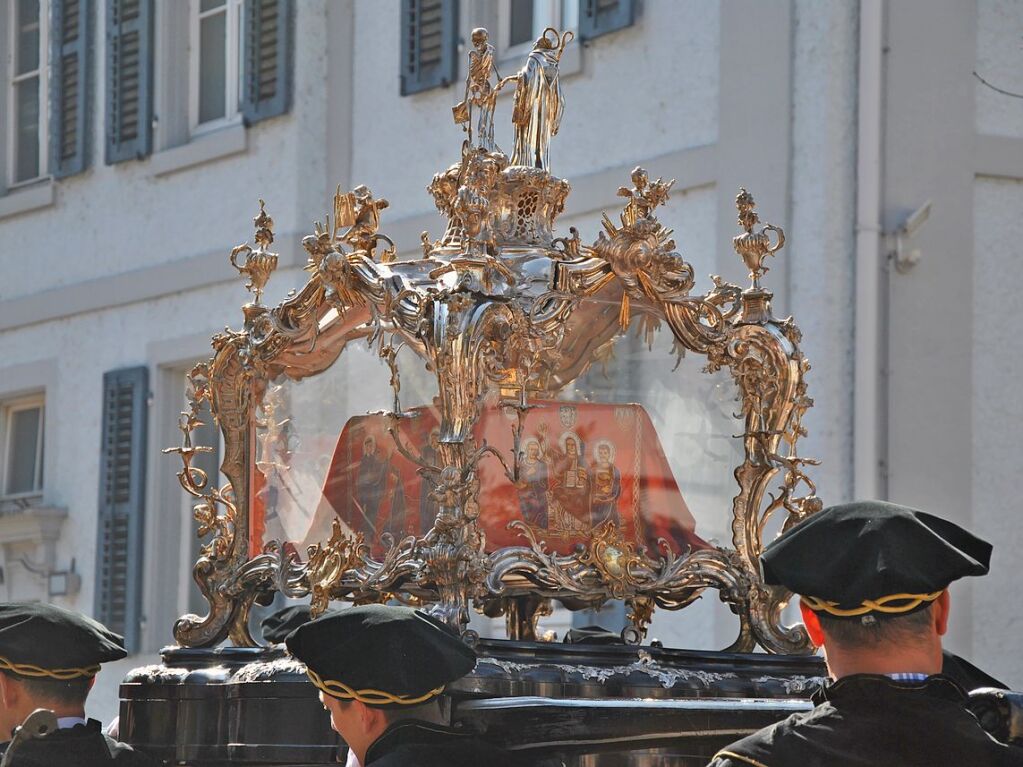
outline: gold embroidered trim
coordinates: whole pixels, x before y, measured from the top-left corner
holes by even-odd
[[[721,750],[715,754],[714,759],[721,757],[739,760],[754,766],[755,767],[768,767],[767,765],[748,757],[726,750]]]
[[[45,669],[31,664],[23,664],[15,663],[4,657],[0,656],[0,669],[7,670],[22,676],[33,677],[44,677],[64,681],[84,677],[94,677],[100,670],[100,665],[78,668]]]
[[[859,607],[847,609],[839,608],[837,602],[827,601],[813,596],[802,596],[800,601],[816,613],[822,611],[838,617],[853,617],[863,615],[870,612],[876,612],[888,614],[897,614],[912,611],[925,602],[932,602],[940,596],[944,590],[940,590],[929,594],[911,594],[905,593],[888,595],[874,600],[864,600]]]
[[[385,691],[370,689],[355,690],[342,682],[334,680],[323,680],[313,671],[307,668],[307,674],[309,678],[316,687],[325,693],[339,699],[353,699],[368,705],[385,705],[390,704],[415,705],[425,702],[439,694],[444,690],[444,684],[418,697],[397,696]]]

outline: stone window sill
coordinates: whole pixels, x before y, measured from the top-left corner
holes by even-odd
[[[244,152],[247,148],[246,128],[241,124],[237,124],[196,137],[185,144],[156,153],[152,156],[148,166],[152,176],[161,177]]]
[[[0,502],[0,544],[5,545],[16,543],[52,543],[59,537],[60,527],[67,515],[67,509],[44,505],[41,496],[34,496],[30,498],[18,499],[5,499]]]
[[[0,219],[11,217],[32,211],[52,206],[55,202],[55,186],[52,179],[48,178],[27,186],[14,189],[5,194],[0,196]]]

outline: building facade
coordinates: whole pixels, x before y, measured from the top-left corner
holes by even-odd
[[[188,369],[209,354],[209,337],[226,326],[239,327],[246,294],[226,255],[250,236],[260,197],[274,220],[280,264],[264,300],[273,305],[304,282],[302,238],[329,207],[335,188],[364,184],[391,203],[380,223],[404,257],[416,254],[423,229],[437,237],[442,222],[424,186],[456,159],[462,135],[448,111],[462,96],[469,31],[488,27],[501,74],[511,74],[545,25],[573,28],[585,39],[568,47],[560,67],[567,111],[552,148],[552,171],[573,185],[560,226],[595,238],[602,211],[620,208],[615,192],[636,165],[677,182],[662,216],[705,290],[713,273],[742,284],[746,275],[730,246],[738,186],[754,192],[763,219],[784,227],[789,241],[766,277],[778,315],[793,315],[803,332],[812,407],[801,452],[822,461],[812,475],[827,504],[865,496],[885,497],[947,515],[996,543],[990,576],[954,587],[950,647],[1018,688],[1023,685],[1023,662],[1013,650],[1023,606],[1012,562],[1023,541],[1015,483],[1023,468],[1014,437],[1023,416],[1023,345],[1015,328],[1023,312],[1015,282],[1023,257],[1019,214],[1023,198],[1023,2],[1010,0],[820,3],[807,0],[601,3],[598,19],[587,0],[340,1],[308,0],[1,0],[0,44],[4,91],[0,124],[0,599],[46,599],[96,615],[127,633],[136,665],[170,642],[175,617],[203,607],[189,573],[198,550],[189,502],[177,484],[178,463],[160,450],[177,444]],[[711,649],[734,638],[735,620],[710,596],[679,614],[659,614],[650,634],[670,644]],[[510,146],[509,99],[501,96],[497,143]],[[100,714],[113,713],[115,668],[97,697]],[[355,392],[368,374],[354,362],[346,375]],[[560,632],[568,620],[559,615],[548,626]]]

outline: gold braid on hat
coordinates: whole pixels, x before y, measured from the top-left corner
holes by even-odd
[[[47,669],[30,664],[23,664],[15,663],[0,655],[0,670],[6,670],[22,676],[31,677],[44,677],[64,681],[85,677],[94,677],[100,670],[100,664],[78,668],[69,668]]]
[[[917,609],[921,604],[933,602],[943,593],[943,589],[929,594],[912,594],[906,593],[894,594],[880,597],[875,600],[866,599],[857,607],[846,609],[840,608],[838,602],[824,600],[818,597],[808,596],[801,596],[802,603],[815,612],[824,612],[837,617],[856,617],[872,612],[887,614],[901,614]]]
[[[324,680],[312,670],[307,667],[306,673],[314,685],[323,692],[335,698],[356,700],[367,705],[381,706],[390,704],[415,705],[423,703],[440,694],[444,690],[445,684],[416,697],[403,696],[369,688],[356,690],[340,681],[332,680]]]

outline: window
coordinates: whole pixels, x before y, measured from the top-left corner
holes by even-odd
[[[451,85],[457,77],[458,68],[459,24],[459,9],[457,0],[401,0],[400,93],[405,96]]]
[[[46,173],[47,121],[47,57],[48,43],[47,26],[48,8],[45,0],[8,0],[11,36],[8,40],[10,47],[8,82],[8,113],[11,117],[8,140],[10,169],[8,183],[12,187],[36,180]]]
[[[239,119],[240,75],[242,68],[242,54],[241,37],[243,0],[193,0],[191,24],[191,122],[192,132],[200,132],[233,123]]]
[[[7,402],[0,409],[0,434],[3,460],[0,476],[2,483],[0,496],[9,497],[35,495],[42,493],[43,481],[43,455],[44,403],[41,395]]]
[[[561,31],[576,30],[578,26],[579,0],[506,0],[502,5],[503,55],[512,55],[530,50],[533,43],[547,27],[553,27]]]

